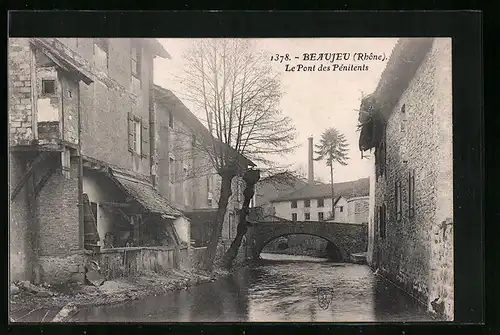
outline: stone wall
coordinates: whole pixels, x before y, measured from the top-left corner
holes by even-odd
[[[37,226],[39,227],[38,242],[40,255],[46,255],[50,256],[67,254],[73,251],[80,250],[84,246],[80,246],[79,204],[78,193],[79,195],[78,178],[78,162],[77,158],[71,157],[71,166],[70,177],[68,180],[63,174],[61,168],[60,160],[55,162],[48,159],[46,164],[59,165],[41,190],[37,198]]]
[[[82,272],[87,260],[87,257],[82,250],[73,253],[51,256],[39,256],[38,263],[40,266],[40,279],[42,283],[55,284],[64,284],[72,281],[79,282],[83,282],[83,277]]]
[[[16,198],[10,201],[9,212],[9,257],[10,269],[9,273],[11,281],[31,280],[31,270],[30,261],[32,257],[31,232],[29,227],[32,227],[28,202],[26,188],[22,188]],[[9,197],[18,180],[21,178],[25,170],[25,162],[18,154],[10,152],[9,155]]]
[[[22,38],[9,38],[8,43],[8,90],[9,98],[8,102],[9,132],[9,145],[29,145],[33,139],[32,112],[33,108],[32,99],[32,60],[33,56],[28,39]]]
[[[310,222],[275,223],[265,222],[259,222],[249,228],[247,233],[248,249],[248,254],[257,259],[262,250],[268,243],[277,238],[283,236],[302,234],[317,236],[331,242],[338,248],[343,260],[348,260],[350,254],[366,252],[367,248],[367,224],[357,225],[359,224]]]
[[[291,235],[287,237],[287,248],[285,249],[280,248],[280,239],[272,240],[261,252],[268,253],[279,253],[297,255],[312,256],[321,257],[326,256],[326,248],[328,241],[324,239],[313,236],[305,235]]]
[[[387,153],[385,176],[379,176],[376,183],[375,209],[385,203],[387,207],[386,238],[381,238],[379,229],[381,223],[375,224],[373,265],[381,270],[386,276],[399,283],[409,292],[429,305],[438,295],[443,299],[443,291],[449,291],[453,281],[451,245],[452,237],[447,240],[436,238],[442,232],[439,227],[443,221],[452,218],[451,97],[451,67],[450,40],[442,39],[435,39],[433,46],[393,110],[387,125],[386,137]],[[413,217],[409,217],[408,192],[408,173],[414,170],[415,180],[415,213]],[[401,181],[402,211],[402,220],[396,220],[395,185],[397,181]],[[447,307],[445,313],[449,319],[453,319],[451,298],[449,294],[445,298]],[[407,121],[402,129],[404,114]],[[401,113],[404,104],[405,114]]]
[[[99,69],[94,65],[93,38],[80,38],[76,39],[62,39],[63,46],[67,49],[69,54],[76,54],[88,62],[93,71],[97,73],[96,80],[90,86],[80,82],[79,88],[80,96],[80,106],[82,118],[82,154],[130,170],[134,170],[144,175],[150,175],[150,156],[136,159],[128,150],[128,111],[149,121],[150,99],[150,92],[149,87],[152,80],[152,68],[153,56],[144,50],[142,60],[141,94],[134,93],[132,87],[131,58],[131,39],[109,38],[108,69]]]

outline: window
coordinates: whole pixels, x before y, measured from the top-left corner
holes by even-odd
[[[149,156],[149,128],[147,119],[142,119],[130,112],[128,114],[128,130],[129,140],[128,147],[129,151],[143,158]]]
[[[141,60],[142,62],[141,55],[141,47],[136,43],[135,42],[132,46],[131,51],[131,71],[133,76],[139,79],[141,78]]]
[[[310,206],[311,201],[309,200],[304,200],[304,207],[309,208]]]
[[[207,176],[207,203],[209,207],[212,207],[213,205],[213,181],[212,176]]]
[[[408,200],[409,218],[413,218],[415,214],[415,171],[411,170],[408,175]]]
[[[317,207],[324,207],[324,199],[317,199]]]
[[[104,38],[95,38],[94,41],[94,61],[96,66],[102,70],[107,70],[108,68],[108,59],[109,45],[108,39]]]
[[[174,184],[175,182],[176,177],[175,174],[175,162],[174,158],[170,157],[169,160],[169,179],[171,184]]]
[[[343,212],[343,208],[344,210],[343,206],[339,206],[339,212]]]
[[[292,221],[296,222],[297,220],[297,213],[292,213]]]
[[[381,239],[385,239],[386,233],[386,205],[384,204],[381,206],[379,206],[378,211],[379,231],[379,235]]]
[[[401,119],[400,128],[401,132],[406,132],[406,123],[407,119],[406,114],[405,104],[404,103],[401,107]]]
[[[55,90],[55,80],[42,80],[42,95],[53,95],[56,93]]]
[[[318,215],[318,219],[319,221],[323,221],[324,219],[324,213],[323,212],[319,212]]]
[[[377,176],[382,176],[385,174],[386,156],[386,141],[385,134],[384,134],[382,139],[380,142],[379,146],[376,150],[375,154],[376,158],[376,162],[375,162],[377,170]]]
[[[141,122],[137,119],[136,118],[133,122],[133,140],[134,146],[133,146],[135,154],[141,155]]]
[[[395,184],[395,204],[396,220],[399,221],[401,220],[402,216],[402,204],[401,187],[401,183],[400,181],[396,181]]]
[[[169,127],[173,129],[174,125],[174,121],[173,117],[172,112],[169,112]]]
[[[305,219],[306,221],[310,220],[310,213],[305,213]]]
[[[297,201],[295,200],[293,201],[291,201],[291,208],[297,208]]]

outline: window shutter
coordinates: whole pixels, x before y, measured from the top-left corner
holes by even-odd
[[[142,130],[141,131],[141,151],[142,157],[148,157],[150,153],[149,140],[149,130],[148,119],[142,118],[141,121]]]
[[[131,152],[135,151],[134,150],[134,126],[133,121],[134,121],[132,112],[128,112],[128,150]]]

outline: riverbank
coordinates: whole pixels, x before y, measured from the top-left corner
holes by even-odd
[[[106,281],[100,287],[80,284],[70,284],[62,286],[35,285],[25,282],[14,283],[11,287],[10,304],[11,317],[11,321],[17,321],[15,311],[23,311],[23,315],[30,312],[42,309],[53,310],[60,310],[55,319],[60,322],[73,311],[81,307],[104,305],[142,299],[151,296],[161,295],[171,291],[188,289],[192,286],[215,281],[223,277],[230,275],[230,271],[218,269],[210,273],[198,271],[185,271],[173,270],[163,276],[154,273],[131,277],[127,277]]]

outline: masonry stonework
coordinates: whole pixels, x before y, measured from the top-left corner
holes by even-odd
[[[9,238],[10,244],[9,253],[10,269],[9,273],[11,281],[28,280],[31,278],[30,264],[32,253],[31,239],[29,227],[31,226],[30,213],[28,208],[27,193],[23,188],[19,193],[16,198],[11,200],[9,210]],[[9,194],[11,193],[16,183],[22,176],[25,170],[25,164],[23,159],[14,153],[9,153]]]
[[[247,233],[248,247],[248,254],[257,258],[265,246],[272,241],[282,236],[302,234],[316,236],[327,240],[333,243],[340,251],[343,260],[348,260],[351,254],[367,252],[367,224],[357,225],[359,224],[335,223],[309,222],[272,223],[270,222],[258,222],[249,228]]]
[[[385,203],[387,207],[386,228],[386,238],[380,237],[380,221],[375,227],[375,241],[374,266],[379,268],[386,276],[400,284],[406,289],[431,308],[430,302],[437,298],[442,298],[445,302],[445,313],[448,318],[453,318],[453,298],[452,235],[450,227],[444,232],[440,228],[443,221],[451,221],[452,207],[451,106],[451,77],[450,40],[436,39],[432,47],[403,94],[394,108],[388,121],[386,131],[386,173],[376,180],[375,209]],[[414,170],[415,178],[415,210],[413,218],[409,216],[408,193],[408,173]],[[401,181],[402,211],[402,220],[396,220],[395,183]],[[404,104],[407,117],[405,131],[401,130],[402,115],[401,108]]]
[[[28,39],[12,38],[9,41],[9,65],[8,69],[9,73],[9,101],[9,145],[29,145],[33,139],[32,114],[32,53]]]
[[[67,254],[83,248],[79,244],[79,210],[78,195],[79,191],[78,184],[78,163],[76,158],[72,158],[70,178],[66,179],[62,172],[60,162],[50,178],[40,192],[38,196],[37,211],[37,217],[39,229],[39,241],[40,255],[50,256]]]
[[[128,113],[131,112],[138,117],[146,119],[149,125],[150,95],[149,85],[152,72],[148,70],[153,60],[149,50],[143,48],[141,86],[142,94],[138,95],[132,91],[131,52],[131,39],[109,39],[108,70],[97,69],[94,65],[93,44],[94,38],[78,38],[76,50],[76,44],[64,38],[65,47],[72,53],[77,53],[89,63],[93,71],[97,73],[95,82],[89,85],[80,82],[80,105],[82,121],[82,154],[110,164],[149,176],[150,172],[150,156],[136,159],[128,149]]]

